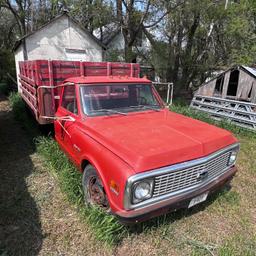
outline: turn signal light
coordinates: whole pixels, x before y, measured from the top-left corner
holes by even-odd
[[[111,180],[110,183],[110,190],[116,194],[117,195],[119,195],[119,187],[115,181],[113,180]]]

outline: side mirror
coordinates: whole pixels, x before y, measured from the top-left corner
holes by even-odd
[[[64,121],[75,122],[75,118],[74,118],[71,116],[57,116],[59,117],[54,117],[54,120]]]
[[[56,120],[59,121],[64,121],[75,122],[75,118],[72,117],[72,116],[66,115],[68,116],[57,116],[53,117],[47,116],[41,116],[41,118],[50,119]]]

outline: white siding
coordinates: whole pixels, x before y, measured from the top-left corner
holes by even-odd
[[[147,37],[143,34],[142,44],[141,48],[147,51],[150,51],[151,49],[151,44],[149,40],[147,39],[149,38],[145,38]]]
[[[64,16],[40,30],[30,36],[26,38],[26,43],[28,54],[28,59],[32,60],[39,59],[46,59],[69,60],[98,61],[102,61],[102,48],[86,33],[80,29],[68,18],[68,17]],[[69,54],[65,49],[72,49],[85,50],[85,53]]]
[[[19,90],[20,86],[19,79],[18,81],[19,73],[20,73],[19,70],[19,61],[23,61],[24,60],[23,47],[21,44],[16,50],[15,53],[15,58],[16,74],[17,78],[18,90]]]
[[[125,46],[125,43],[124,38],[122,33],[121,32],[117,34],[111,41],[108,45],[108,49],[110,50],[113,49],[120,50],[124,50]]]
[[[125,46],[125,43],[123,34],[120,31],[111,41],[108,45],[108,49],[124,50]],[[138,49],[145,52],[145,51],[149,51],[151,49],[151,45],[149,41],[145,36],[143,33],[142,44]]]
[[[64,15],[58,19],[47,25],[29,36],[25,38],[27,51],[28,60],[46,59],[59,60],[72,60],[93,61],[98,62],[102,61],[103,51],[102,47],[87,33],[78,27],[69,17]],[[22,44],[15,52],[16,69],[17,75],[19,71],[18,66],[18,61],[23,60],[23,49]]]

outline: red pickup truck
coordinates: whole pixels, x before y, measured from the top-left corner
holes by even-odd
[[[226,184],[230,182],[237,170],[235,166],[239,145],[237,140],[230,132],[191,118],[169,111],[161,99],[151,82],[145,78],[139,78],[140,68],[138,64],[101,63],[66,61],[53,61],[37,60],[20,62],[20,92],[22,97],[31,109],[40,124],[54,122],[56,141],[83,174],[82,182],[84,193],[84,200],[87,205],[98,205],[107,211],[117,215],[123,222],[131,222],[142,221],[158,215],[184,207],[191,207],[206,200],[209,195]]]

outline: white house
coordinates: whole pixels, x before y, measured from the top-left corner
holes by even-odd
[[[123,36],[122,30],[119,24],[115,23],[110,23],[100,28],[102,29],[97,29],[93,31],[93,33],[106,47],[106,55],[110,52],[114,50],[117,50],[121,52],[124,51],[125,45],[124,34]],[[135,41],[134,48],[134,52],[141,53],[146,53],[151,50],[151,45],[149,41],[145,35],[142,31],[140,31],[137,36],[136,43]],[[122,57],[120,57],[119,61],[123,61]],[[138,60],[135,61],[139,61],[139,58]]]
[[[60,60],[93,61],[98,62],[102,61],[105,47],[97,38],[84,29],[80,27],[80,25],[66,13],[58,16],[48,22],[37,30],[30,33],[19,39],[16,43],[14,49],[16,68],[17,78],[18,80],[19,70],[18,63],[19,61],[28,60],[45,59]]]

